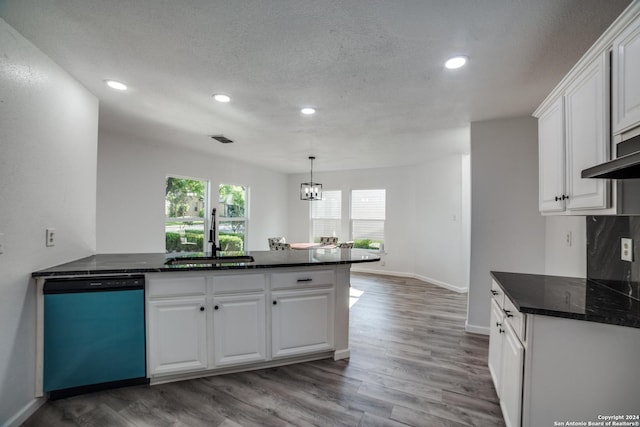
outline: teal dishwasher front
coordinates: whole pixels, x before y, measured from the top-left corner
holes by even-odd
[[[63,279],[48,279],[44,285],[44,390],[53,399],[108,388],[149,383],[146,374],[144,276],[121,276],[117,277],[94,277]]]

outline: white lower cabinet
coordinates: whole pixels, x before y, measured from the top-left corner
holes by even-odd
[[[198,297],[152,300],[148,304],[148,336],[149,372],[151,376],[159,374],[174,373],[207,369],[206,298]]]
[[[500,307],[495,299],[492,299],[491,304],[490,333],[490,341],[488,361],[488,366],[498,397],[500,397],[501,393],[502,363],[502,355],[504,331],[503,318],[504,315]]]
[[[522,416],[524,365],[525,348],[521,340],[524,335],[525,318],[521,313],[517,312],[510,301],[500,292],[492,291],[490,326],[490,336],[488,366],[498,396],[500,400],[500,405],[507,427],[521,427]],[[492,289],[499,289],[498,285],[494,282]]]
[[[521,426],[521,421],[523,385],[524,357],[524,348],[510,324],[507,322],[504,326],[502,348],[500,384],[500,404],[505,421],[506,427]]]
[[[328,289],[294,290],[272,292],[271,310],[272,326],[272,357],[278,357],[291,356],[334,349],[334,292],[332,288]]]
[[[326,357],[322,352],[335,351],[335,334],[341,346],[339,355],[348,354],[348,266],[334,269],[289,269],[249,272],[210,272],[201,274],[147,274],[147,345],[149,377],[160,382],[196,376],[204,372],[210,374],[244,366],[255,368],[268,365],[292,363],[301,356]],[[345,301],[336,308],[335,293],[344,297]],[[345,326],[346,330],[335,331],[336,325]],[[338,289],[336,277],[340,277],[340,285]],[[340,320],[336,322],[336,311]]]
[[[259,294],[218,296],[213,298],[213,321],[214,363],[216,367],[262,361],[266,360],[266,333],[265,294]]]

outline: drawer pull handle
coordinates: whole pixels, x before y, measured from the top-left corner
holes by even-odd
[[[297,279],[297,282],[310,282],[314,279],[310,278],[305,278],[301,279]]]
[[[494,290],[492,290],[490,291],[493,296],[495,296],[499,294],[499,292]]]
[[[513,316],[509,310],[503,310],[506,316],[509,318],[513,317]]]

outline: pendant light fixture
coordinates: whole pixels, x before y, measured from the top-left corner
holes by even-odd
[[[300,200],[312,201],[317,200],[322,200],[322,184],[313,182],[313,161],[315,160],[315,156],[308,156],[311,163],[310,177],[310,181],[308,182],[301,183],[300,190]]]

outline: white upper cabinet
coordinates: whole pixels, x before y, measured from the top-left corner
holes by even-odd
[[[584,169],[604,162],[610,159],[610,144],[608,120],[609,90],[608,54],[604,53],[587,67],[568,88],[565,96],[566,124],[566,186],[568,191],[566,208],[570,210],[593,209],[603,209],[608,207],[608,196],[609,181],[601,179],[593,179],[581,178],[581,173]]]
[[[613,42],[613,86],[614,100],[612,104],[613,134],[616,135],[632,129],[640,125],[640,19],[635,19]]]
[[[562,197],[565,193],[565,155],[564,132],[564,97],[559,97],[539,118],[538,122],[539,144],[539,208],[541,212],[555,212],[564,211],[565,203]]]
[[[607,63],[608,54],[604,52],[572,78],[564,91],[544,109],[539,113],[539,210],[544,213],[559,213],[607,208],[609,201],[609,182],[605,180],[585,179],[581,178],[581,170],[603,162],[609,159],[610,140],[608,136],[608,108],[609,96],[608,85],[609,77]]]

